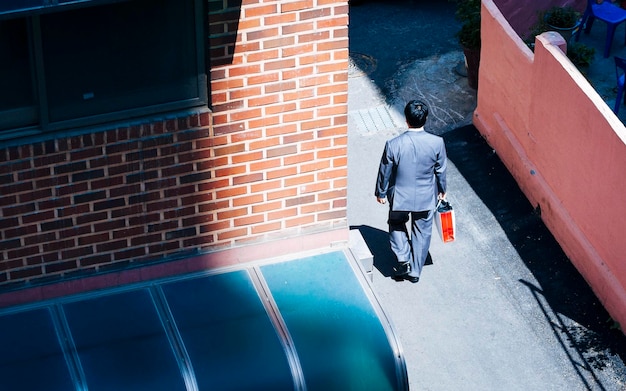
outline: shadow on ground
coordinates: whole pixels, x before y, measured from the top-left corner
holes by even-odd
[[[388,232],[366,225],[361,225],[359,226],[351,226],[350,229],[358,229],[373,257],[374,267],[385,277],[393,277],[393,267],[396,261],[396,257],[391,250],[389,242]],[[431,254],[429,253],[425,262],[425,266],[433,264]]]
[[[531,205],[495,152],[486,142],[473,125],[468,125],[444,134],[449,159],[453,162],[461,174],[495,217],[526,266],[536,279],[540,286],[522,280],[518,281],[529,289],[541,307],[548,322],[564,344],[569,345],[585,357],[585,361],[599,370],[610,363],[610,355],[616,355],[626,362],[626,339],[577,270],[569,260],[541,219],[540,210]],[[503,260],[497,267],[513,267]],[[573,320],[574,324],[566,325],[563,316]]]

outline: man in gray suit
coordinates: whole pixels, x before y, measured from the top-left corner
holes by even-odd
[[[389,200],[389,236],[391,248],[395,255],[397,263],[394,268],[395,279],[404,279],[417,283],[428,254],[432,232],[432,226],[437,200],[445,198],[446,188],[446,173],[447,157],[443,138],[423,131],[428,114],[428,107],[423,103],[414,99],[407,104],[404,111],[409,130],[386,142],[379,168],[375,194],[379,203],[384,204]],[[412,226],[410,241],[406,225],[410,215]]]

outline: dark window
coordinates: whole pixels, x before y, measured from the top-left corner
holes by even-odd
[[[66,10],[62,7],[56,7],[59,11],[0,21],[0,55],[7,61],[0,62],[0,131],[33,128],[46,131],[124,119],[196,106],[206,105],[207,88],[202,43],[202,6],[199,0],[134,0]]]

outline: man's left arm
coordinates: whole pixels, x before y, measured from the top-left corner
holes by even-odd
[[[445,198],[447,182],[447,155],[445,145],[443,139],[441,139],[440,147],[436,158],[435,167],[435,174],[437,186],[439,197],[441,199]]]

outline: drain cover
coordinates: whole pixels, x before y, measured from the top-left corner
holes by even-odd
[[[376,70],[377,64],[376,59],[371,56],[365,54],[350,52],[349,57],[349,77],[355,77],[367,75],[371,73]]]
[[[373,108],[351,111],[351,115],[359,129],[364,132],[380,132],[397,128],[386,106],[382,105]]]

